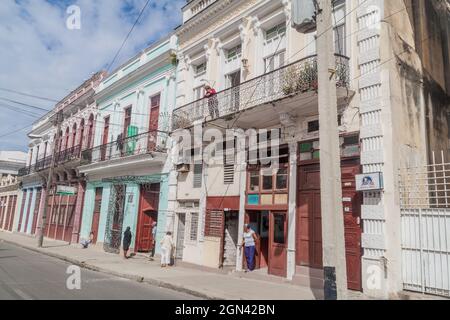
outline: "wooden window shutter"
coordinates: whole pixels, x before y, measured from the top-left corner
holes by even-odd
[[[216,237],[220,238],[223,236],[224,224],[224,216],[222,211],[208,210],[206,211],[205,220],[205,236],[210,237]]]

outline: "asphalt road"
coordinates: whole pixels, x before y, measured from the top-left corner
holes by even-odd
[[[121,299],[128,300],[190,300],[198,298],[186,294],[117,277],[84,269],[81,269],[81,289],[68,289],[67,280],[72,275],[66,273],[70,264],[57,259],[2,242],[0,242],[0,300],[117,300]],[[76,281],[69,281],[69,284],[76,284]]]

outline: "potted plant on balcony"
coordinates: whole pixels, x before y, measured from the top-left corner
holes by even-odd
[[[299,70],[299,74],[297,84],[297,91],[302,92],[313,90],[317,91],[318,86],[317,67],[317,63],[314,59],[314,61],[311,61],[305,62],[301,69]]]
[[[295,66],[290,66],[284,73],[283,75],[281,88],[284,95],[287,96],[295,92],[296,90],[296,86],[298,79],[299,76]]]

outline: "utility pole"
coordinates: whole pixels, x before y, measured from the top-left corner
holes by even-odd
[[[57,130],[54,143],[53,142],[53,147],[52,158],[47,181],[47,189],[45,197],[42,218],[40,222],[40,225],[38,239],[38,248],[42,248],[43,245],[44,235],[47,218],[48,202],[50,193],[54,188],[53,177],[53,173],[56,162],[56,158],[59,147],[60,134],[62,121],[63,121],[63,112],[59,110],[56,114],[56,124]]]
[[[321,190],[322,236],[324,276],[324,295],[326,300],[347,299],[347,284],[344,227],[344,220],[342,198],[341,167],[337,107],[336,68],[334,37],[334,31],[332,17],[333,9],[332,0],[318,0],[317,25],[317,42],[318,84],[319,88],[318,93],[320,133],[320,168]]]

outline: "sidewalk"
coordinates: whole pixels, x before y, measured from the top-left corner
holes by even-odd
[[[311,300],[316,299],[313,291],[309,288],[273,282],[241,278],[237,275],[220,273],[198,268],[184,266],[178,266],[167,268],[160,268],[158,260],[151,262],[143,256],[138,255],[128,260],[119,255],[105,253],[102,249],[94,246],[87,249],[81,249],[79,245],[69,245],[64,242],[47,239],[44,242],[44,248],[37,248],[37,240],[32,237],[0,231],[0,240],[10,243],[81,266],[85,268],[159,286],[194,295],[200,298],[227,300]]]

